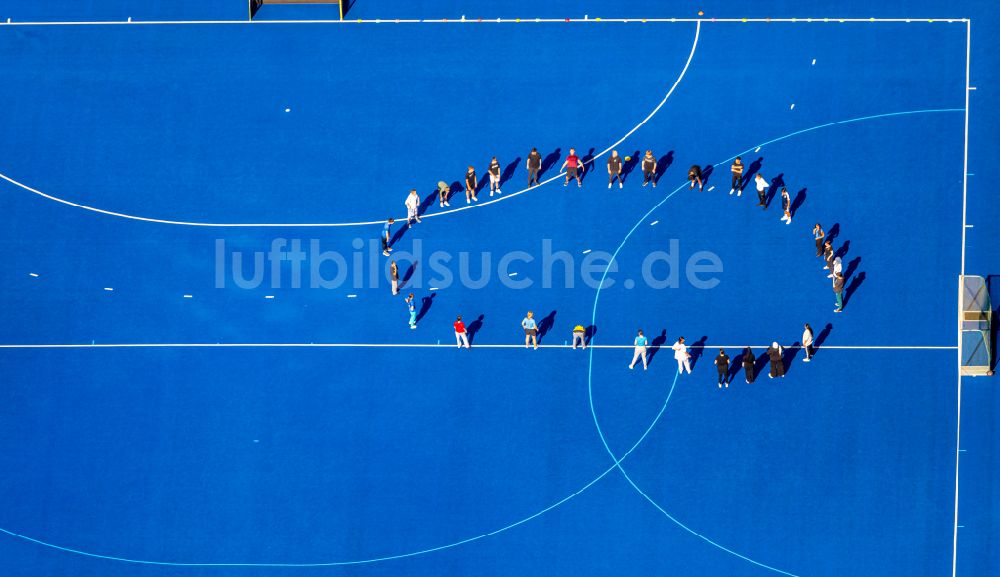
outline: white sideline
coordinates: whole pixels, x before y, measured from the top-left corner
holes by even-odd
[[[86,344],[0,344],[0,349],[95,349],[106,348],[457,348],[452,344],[406,343],[126,343]],[[823,345],[816,350],[956,350],[957,346],[863,345]],[[509,349],[525,348],[523,344],[472,344],[474,349]],[[688,345],[688,348],[715,348],[742,349],[748,345],[708,344],[704,345]],[[586,349],[632,349],[634,345],[589,345]],[[552,345],[540,344],[538,348],[555,349],[573,349],[570,345]],[[749,345],[753,349],[766,349],[771,345]],[[801,346],[782,346],[787,349],[801,349]],[[668,344],[660,348],[669,349]]]
[[[601,18],[476,18],[407,19],[379,18],[333,20],[329,19],[309,20],[137,20],[103,21],[0,21],[0,26],[82,26],[149,25],[266,25],[289,24],[452,24],[569,23],[585,23],[590,24],[613,23],[815,23],[944,23],[969,22],[964,18],[848,18],[826,17],[780,18]]]

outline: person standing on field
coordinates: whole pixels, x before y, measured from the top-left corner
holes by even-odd
[[[494,155],[491,160],[488,171],[490,182],[490,195],[491,197],[495,194],[502,194],[500,187],[501,170],[500,163]]]
[[[416,321],[417,311],[416,312],[414,293],[409,293],[405,300],[408,309],[409,315],[409,329],[416,329],[417,327]]]
[[[729,384],[728,379],[728,372],[730,363],[730,359],[725,350],[720,348],[719,355],[715,358],[714,363],[716,365],[718,374],[718,387],[722,388],[724,384],[727,389]]]
[[[821,257],[823,254],[823,248],[825,236],[825,232],[821,226],[820,223],[816,223],[814,227],[812,232],[814,237],[816,249],[816,257]]]
[[[756,358],[752,351],[751,347],[747,346],[742,357],[742,363],[745,373],[745,379],[748,384],[753,383],[755,379],[755,368]]]
[[[637,336],[634,340],[634,354],[631,363],[628,365],[629,369],[633,369],[637,360],[641,357],[644,370],[647,370],[647,355],[646,348],[648,344],[648,339],[643,335],[643,331],[640,329]]]
[[[466,191],[467,205],[474,201],[478,202],[476,191],[478,184],[475,168],[469,165],[465,177],[465,193]]]
[[[844,301],[843,297],[845,281],[843,274],[835,271],[833,281],[833,290],[835,294],[835,304],[837,308],[833,312],[838,313],[843,312]]]
[[[419,224],[421,220],[418,213],[421,200],[415,189],[411,189],[410,193],[407,197],[404,203],[407,209],[407,215],[408,213],[407,222],[408,228],[411,228],[414,220]]]
[[[833,262],[835,258],[835,254],[830,240],[825,241],[823,246],[825,266],[824,265],[824,270],[831,270],[833,266]]]
[[[804,362],[810,362],[814,352],[813,346],[814,338],[813,331],[809,323],[805,323],[802,339],[802,345],[806,355]]]
[[[528,172],[528,187],[539,184],[538,178],[541,167],[542,159],[541,155],[534,146],[527,157],[526,164]]]
[[[742,178],[744,167],[741,157],[737,156],[731,166],[732,180],[730,195],[737,191],[737,196],[741,196],[742,192]]]
[[[569,181],[573,178],[577,181],[578,187],[582,187],[582,180],[581,178],[584,168],[579,157],[577,156],[574,148],[570,148],[569,154],[563,164],[561,170],[566,170],[566,178],[563,186],[568,186]]]
[[[399,291],[398,289],[399,285],[399,273],[397,264],[395,260],[392,260],[390,266],[390,271],[392,291],[393,296],[398,295]]]
[[[608,187],[610,190],[615,179],[617,178],[620,190],[623,186],[622,179],[622,160],[617,151],[613,150],[607,162],[609,176]]]
[[[521,325],[525,333],[525,348],[529,348],[529,340],[536,351],[538,347],[537,340],[537,324],[533,316],[533,311],[528,311],[525,318],[522,321]]]
[[[766,189],[770,186],[762,175],[758,173],[755,177],[755,183],[759,200],[758,206],[763,207],[765,211],[767,209],[766,198]]]
[[[654,188],[657,186],[656,179],[657,161],[651,150],[647,150],[642,160],[642,169],[644,178],[642,186],[645,186],[651,182]]]
[[[577,344],[578,340],[584,351],[586,348],[586,329],[581,325],[576,325],[573,330],[573,336],[572,347],[574,350],[577,348]]]
[[[786,222],[786,225],[790,225],[792,220],[791,209],[791,199],[786,187],[782,187],[781,192],[781,200],[783,212],[783,215],[780,220]]]
[[[769,377],[772,378],[777,377],[784,378],[783,348],[775,340],[767,351],[770,362],[770,370]]]
[[[462,320],[462,316],[458,315],[454,324],[455,336],[456,334],[457,347],[460,348],[464,345],[467,350],[470,346],[467,335],[467,330]]]
[[[381,238],[382,248],[382,252],[384,256],[389,256],[392,249],[390,246],[391,236],[391,227],[394,222],[394,218],[388,218],[388,219],[383,228],[383,233]]]
[[[674,351],[674,355],[678,365],[678,371],[681,375],[686,368],[689,375],[691,373],[690,360],[691,355],[687,352],[688,348],[682,335],[675,344],[671,347]]]

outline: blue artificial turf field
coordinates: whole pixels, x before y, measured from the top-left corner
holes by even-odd
[[[790,575],[794,576],[991,575],[1000,563],[996,534],[997,397],[992,379],[956,378],[956,287],[964,256],[965,273],[989,277],[997,301],[1000,210],[982,180],[998,147],[997,114],[978,97],[993,81],[995,7],[927,2],[874,12],[857,3],[835,14],[775,4],[765,13],[716,4],[671,8],[640,1],[616,11],[601,3],[375,3],[356,0],[347,14],[366,23],[281,23],[274,20],[329,17],[331,7],[263,6],[254,24],[0,25],[4,86],[0,110],[0,245],[4,250],[0,371],[0,575],[148,576],[235,575]],[[34,6],[0,1],[0,21],[237,20],[246,16],[241,2],[161,4],[102,0]],[[787,378],[744,384],[742,371],[721,391],[711,362],[721,346],[735,359],[746,345],[760,355],[773,340],[786,345]],[[692,17],[701,8],[711,17],[911,17],[915,22],[596,22],[594,17]],[[809,231],[822,222],[845,266],[847,302],[840,315]],[[418,329],[409,329],[403,297],[391,295],[377,236],[391,215],[394,257],[417,304]],[[634,157],[651,148],[658,160],[658,187],[641,186],[641,169],[627,162],[624,188],[607,189],[606,149]],[[503,195],[466,204],[462,175],[471,163],[483,182],[494,154],[503,166]],[[730,196],[729,165],[736,154],[771,183],[769,208],[760,209],[753,186]],[[368,19],[534,17],[588,16],[588,22],[376,23]],[[580,189],[559,174],[571,146],[591,164]],[[671,346],[681,334],[694,346],[694,373],[677,376]],[[639,327],[652,339],[649,371],[627,369]],[[930,17],[972,18],[969,130],[966,150],[966,21],[925,21]],[[541,323],[541,350],[524,350],[520,320],[529,309]],[[524,158],[533,145],[546,159],[541,186],[528,189]],[[407,230],[403,200],[411,187],[420,193],[424,221]],[[815,327],[820,347],[812,363],[798,347],[804,321]],[[472,350],[454,350],[452,323],[460,313],[471,330]],[[705,191],[688,188],[687,169],[695,163],[706,171]],[[794,198],[792,224],[779,221],[782,185]],[[577,324],[588,327],[588,350],[566,348]],[[431,198],[440,179],[454,191],[448,208]],[[968,160],[967,223],[963,240],[963,169]]]

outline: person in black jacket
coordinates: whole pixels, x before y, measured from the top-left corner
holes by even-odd
[[[656,181],[657,161],[651,150],[647,150],[642,160],[642,169],[644,177],[642,186],[645,186],[652,181],[652,186],[655,188],[657,184]]]
[[[719,354],[715,359],[714,364],[716,365],[718,373],[718,387],[722,388],[724,384],[727,389],[728,387],[728,372],[730,363],[730,359],[724,349],[720,349]]]
[[[704,190],[703,189],[703,183],[701,179],[702,175],[701,167],[698,165],[693,165],[689,170],[688,174],[688,178],[690,182],[690,186],[689,189],[693,189],[697,182],[700,191]]]
[[[767,349],[767,354],[770,361],[770,371],[769,376],[770,378],[779,377],[784,378],[784,367],[782,355],[783,353],[783,348],[777,342],[773,342],[770,348]]]
[[[756,358],[750,347],[746,347],[742,358],[742,362],[745,373],[746,382],[749,384],[754,382],[755,378],[755,366]]]

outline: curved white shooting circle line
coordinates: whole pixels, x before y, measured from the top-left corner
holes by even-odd
[[[0,178],[22,189],[49,200],[72,207],[117,218],[167,225],[199,227],[236,228],[261,228],[286,227],[320,228],[363,226],[384,224],[385,220],[381,218],[376,220],[366,221],[331,223],[218,223],[162,219],[128,214],[77,203],[46,193],[14,179],[0,172]],[[591,164],[619,145],[655,116],[666,103],[686,74],[695,53],[700,35],[701,21],[697,21],[695,35],[686,63],[675,81],[658,105],[640,122],[616,141],[594,156]],[[563,171],[534,186],[488,201],[472,205],[421,215],[421,218],[432,218],[480,208],[511,199],[557,180],[564,176]],[[407,220],[404,216],[396,220]]]
[[[341,561],[301,563],[221,563],[175,562],[137,559],[95,553],[54,544],[0,527],[1,533],[49,548],[87,557],[143,565],[193,567],[312,567],[360,565],[412,557],[453,548],[502,533],[532,520],[564,504],[587,490],[610,473],[639,446],[653,429],[666,408],[670,398],[668,394],[659,413],[632,447],[599,475],[571,494],[531,515],[494,530],[444,545],[403,553],[375,558]],[[163,224],[213,227],[284,227],[289,226],[310,227],[355,226],[381,224],[383,220],[368,222],[316,224],[219,224],[172,221],[123,214],[78,204],[46,194],[0,174],[1,178],[31,192],[60,203],[111,216]],[[701,22],[697,22],[694,39],[686,63],[674,83],[661,101],[646,118],[614,143],[593,158],[598,158],[607,153],[630,136],[649,120],[661,109],[685,76],[696,50],[700,33]],[[425,215],[424,217],[438,216],[488,205],[520,195],[532,189],[528,188],[504,197],[473,206],[462,207],[447,211]],[[563,172],[542,182],[534,188],[558,179]]]

